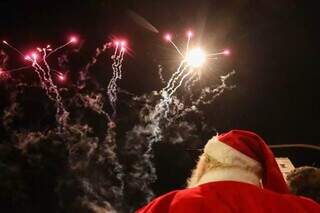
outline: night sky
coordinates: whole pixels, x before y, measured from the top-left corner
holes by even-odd
[[[184,41],[184,34],[187,29],[192,29],[195,34],[195,40],[214,52],[226,48],[230,49],[231,55],[216,62],[209,62],[203,70],[201,83],[205,84],[211,79],[235,70],[236,74],[232,77],[231,82],[236,85],[235,89],[226,92],[207,108],[205,116],[210,124],[220,132],[236,129],[243,129],[255,131],[265,139],[268,144],[307,144],[320,145],[318,138],[319,130],[319,95],[318,82],[320,78],[319,69],[319,10],[315,2],[291,0],[278,1],[258,0],[241,0],[226,1],[204,0],[190,1],[186,0],[156,1],[147,0],[133,1],[92,0],[88,1],[71,0],[67,1],[0,0],[0,39],[8,40],[24,51],[36,45],[42,45],[48,42],[57,45],[65,42],[69,35],[77,35],[81,40],[74,57],[74,67],[82,65],[81,59],[88,59],[101,44],[114,37],[122,37],[127,39],[131,50],[125,61],[123,68],[124,76],[120,83],[120,87],[138,95],[162,88],[158,73],[158,64],[164,65],[167,77],[178,63],[174,58],[175,53],[172,47],[163,41],[163,33],[170,32],[175,35],[178,44]],[[194,160],[185,168],[174,169],[169,163],[175,158],[175,150],[183,152],[173,145],[169,144],[167,148],[159,147],[157,153],[163,149],[163,155],[155,158],[158,177],[158,181],[155,185],[157,194],[181,186]],[[306,164],[320,166],[319,151],[300,148],[274,149],[277,156],[290,157],[297,167]],[[128,15],[128,11],[133,11],[143,17],[158,29],[159,33],[152,32],[139,25]],[[196,159],[198,151],[186,150],[192,160]],[[11,58],[17,58],[12,52],[6,50]],[[11,59],[16,63],[23,64],[19,59]],[[120,106],[119,112],[126,113]],[[174,174],[181,170],[183,174]],[[203,144],[196,148],[201,149]]]

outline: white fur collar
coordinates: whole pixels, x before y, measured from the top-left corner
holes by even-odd
[[[261,187],[260,181],[259,177],[255,174],[249,171],[239,168],[214,168],[205,173],[200,179],[197,185],[200,185],[205,183],[221,181],[233,181],[247,183],[255,185],[259,187]]]

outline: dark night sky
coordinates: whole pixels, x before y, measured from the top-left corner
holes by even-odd
[[[192,1],[170,0],[153,1],[149,0],[131,1],[92,0],[88,1],[72,0],[68,1],[2,0],[0,4],[0,38],[14,42],[21,49],[28,49],[31,45],[48,42],[63,43],[66,36],[72,33],[79,35],[83,43],[84,55],[91,55],[95,48],[114,35],[120,35],[128,38],[132,52],[125,65],[125,76],[121,83],[121,87],[139,94],[160,88],[160,82],[157,75],[157,66],[170,61],[169,48],[162,40],[162,33],[168,31],[181,34],[188,28],[193,28],[197,38],[214,49],[230,48],[233,54],[227,59],[223,59],[221,68],[204,76],[222,75],[234,69],[237,73],[233,80],[238,87],[231,92],[227,92],[212,105],[211,113],[207,115],[212,123],[220,132],[235,128],[246,129],[256,131],[270,144],[299,143],[318,144],[319,110],[318,96],[319,66],[318,43],[319,12],[315,2],[291,0],[278,1],[258,0],[227,1],[203,0]],[[289,155],[297,165],[319,163],[318,153],[302,149],[278,151],[282,155]],[[161,33],[155,34],[137,25],[126,14],[127,9],[133,10],[151,22]]]

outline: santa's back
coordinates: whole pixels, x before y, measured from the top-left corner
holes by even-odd
[[[188,189],[180,190],[169,193],[158,198],[142,209],[137,212],[142,213],[150,212],[173,213],[215,213],[219,212],[226,213],[243,213],[280,213],[284,212],[297,213],[320,213],[320,205],[306,198],[299,197],[292,195],[275,193],[269,190],[262,189],[256,186],[250,184],[232,181],[219,181],[217,182],[212,182]]]

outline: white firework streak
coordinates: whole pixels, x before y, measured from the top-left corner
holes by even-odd
[[[166,118],[169,112],[169,107],[171,102],[172,96],[181,85],[185,78],[189,76],[189,75],[192,71],[188,65],[185,64],[185,61],[182,61],[176,72],[173,74],[169,81],[167,85],[161,92],[162,98],[163,98],[160,103],[160,105],[164,107],[164,115]],[[189,70],[187,73],[184,72],[187,70]]]
[[[161,90],[161,92],[160,92],[163,99],[161,99],[161,100],[158,107],[160,106],[165,107],[165,110],[163,111],[167,111],[169,110],[169,106],[171,101],[171,97],[173,93],[171,93],[169,92],[174,90],[174,86],[179,77],[180,77],[185,70],[185,68],[182,69],[183,66],[185,62],[183,59],[178,67],[176,72],[174,73],[173,74],[169,80],[166,87]],[[168,113],[165,113],[165,117],[167,114]]]
[[[185,75],[184,76],[184,72],[189,69],[189,67],[186,60],[186,56],[188,55],[189,50],[189,46],[190,40],[192,36],[192,32],[190,30],[187,34],[188,38],[187,42],[185,55],[183,55],[181,51],[176,44],[172,41],[171,36],[172,35],[167,34],[166,36],[166,40],[170,42],[179,54],[183,58],[180,64],[175,73],[173,73],[166,86],[166,87],[161,90],[161,94],[163,98],[159,104],[164,106],[165,108],[165,117],[167,117],[169,109],[169,104],[170,106],[172,96],[177,89],[181,86],[182,82],[189,74],[189,72]],[[177,87],[176,85],[177,81],[178,83]]]
[[[48,89],[46,89],[50,91],[50,93],[53,93],[55,102],[57,107],[57,111],[56,115],[59,123],[63,125],[67,124],[66,123],[66,120],[69,114],[65,108],[63,103],[62,100],[61,96],[57,87],[53,82],[51,73],[51,69],[49,65],[46,60],[47,56],[47,53],[45,48],[43,48],[43,61],[47,70],[46,71],[48,72],[44,72],[47,74]],[[53,51],[57,51],[62,48],[68,45],[70,42],[60,47]]]
[[[175,92],[182,84],[186,77],[188,77],[193,71],[194,70],[190,68],[188,69],[188,67],[185,67],[181,73],[178,77],[179,77],[182,76],[181,79],[180,80],[178,84],[178,85],[173,88],[172,89],[171,94],[170,92],[169,97],[170,99]],[[184,73],[183,77],[182,74],[185,70],[189,69],[187,70],[189,70],[185,75]]]
[[[34,59],[32,62],[32,66],[34,69],[34,70],[38,76],[38,79],[39,77],[41,87],[46,90],[47,96],[48,94],[47,88],[45,84],[42,76],[43,75],[43,71],[42,70],[38,68],[38,65]],[[42,72],[42,75],[41,74]]]
[[[46,51],[44,51],[43,56],[43,61],[45,68],[42,67],[36,60],[37,59],[32,59],[32,66],[40,79],[41,85],[43,89],[45,89],[48,98],[55,102],[55,103],[57,110],[56,114],[56,118],[60,125],[64,126],[66,122],[67,116],[68,118],[68,113],[65,108],[62,102],[62,99],[58,90],[57,86],[53,83],[51,75],[51,69],[49,65],[46,60]]]
[[[153,137],[151,141],[155,142],[160,141],[162,137],[160,125],[160,122],[163,116],[167,119],[169,111],[170,104],[172,100],[172,96],[175,92],[182,84],[187,77],[191,74],[193,70],[191,69],[186,65],[184,65],[184,61],[182,61],[179,67],[175,73],[173,74],[168,83],[166,87],[160,93],[162,97],[159,102],[155,107],[154,111],[149,115],[149,118],[151,122],[152,136]],[[153,143],[149,143],[148,150],[147,152],[151,151]],[[189,69],[189,70],[186,74],[185,71]]]
[[[111,58],[113,61],[112,65],[113,75],[110,81],[109,82],[107,90],[108,96],[110,103],[111,106],[113,110],[113,116],[111,117],[115,118],[116,114],[116,104],[118,97],[117,95],[118,91],[117,81],[122,78],[122,64],[124,57],[125,50],[122,46],[119,52],[118,48],[119,49],[118,45],[116,45],[115,51]]]
[[[177,71],[174,73],[172,75],[168,82],[166,87],[162,89],[165,91],[172,87],[172,83],[176,77],[177,76],[179,75],[181,71],[181,67],[184,65],[185,61],[183,60],[182,60],[178,68],[177,67]]]

